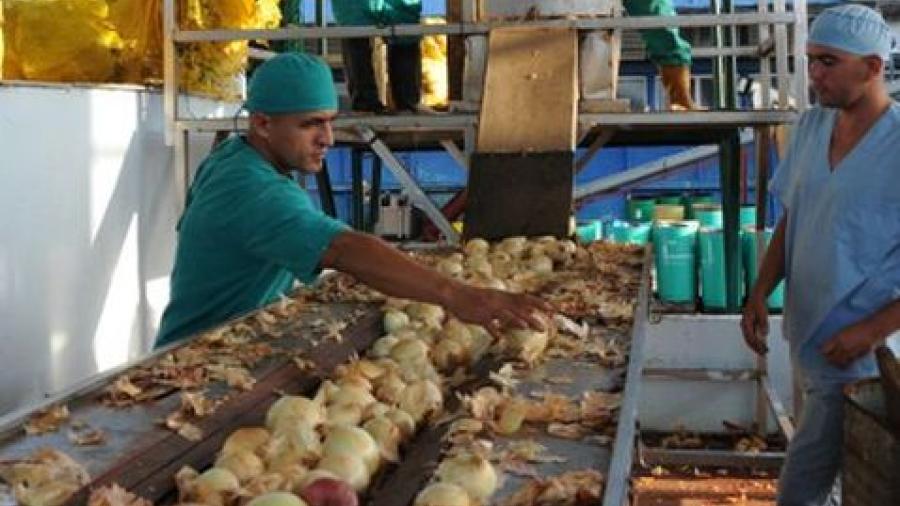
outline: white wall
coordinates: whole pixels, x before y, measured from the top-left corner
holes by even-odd
[[[51,86],[1,86],[0,95],[0,273],[0,415],[65,388],[97,372],[139,357],[151,347],[161,313],[168,299],[168,283],[175,243],[175,225],[182,202],[180,184],[171,166],[172,150],[164,146],[161,96],[145,90]],[[195,138],[190,149],[195,159],[209,151],[209,138]]]

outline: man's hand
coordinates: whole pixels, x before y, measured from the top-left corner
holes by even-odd
[[[747,345],[756,353],[760,355],[764,355],[769,351],[766,343],[769,330],[768,323],[768,311],[766,299],[764,296],[753,294],[748,299],[744,309],[742,319],[740,324],[744,339]]]
[[[482,326],[496,338],[500,339],[503,329],[508,328],[531,328],[535,330],[546,330],[545,326],[549,320],[544,321],[540,317],[540,313],[551,313],[556,312],[553,306],[539,298],[528,295],[517,294],[495,290],[465,286],[451,292],[448,299],[444,304],[446,309],[462,321]]]
[[[881,340],[879,335],[867,320],[844,328],[822,346],[821,351],[827,360],[832,364],[841,368],[846,368],[855,360],[870,352]]]

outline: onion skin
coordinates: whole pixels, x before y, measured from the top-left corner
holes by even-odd
[[[358,497],[355,491],[345,482],[338,479],[324,478],[318,478],[304,487],[300,493],[301,498],[305,501],[308,506],[358,506]]]

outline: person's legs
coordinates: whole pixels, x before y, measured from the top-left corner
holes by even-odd
[[[641,30],[641,35],[650,60],[659,67],[662,80],[668,96],[670,108],[695,109],[690,90],[691,84],[690,68],[691,62],[691,46],[680,34],[678,28],[662,28],[658,29]],[[675,16],[676,13],[671,0],[626,0],[625,7],[629,14],[633,16]]]
[[[342,39],[342,53],[348,90],[352,110],[371,112],[383,112],[384,106],[379,99],[372,61],[372,46],[369,38]]]
[[[391,91],[395,107],[399,110],[407,110],[414,111],[419,108],[421,97],[421,86],[422,74],[420,42],[416,40],[404,40],[400,42],[390,42],[388,46],[388,69]]]
[[[842,457],[844,412],[843,407],[842,383],[808,383],[805,389],[806,395],[799,425],[795,434],[788,447],[786,458],[779,477],[777,506],[822,506],[840,503],[831,495],[840,471]]]

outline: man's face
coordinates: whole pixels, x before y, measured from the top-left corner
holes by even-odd
[[[876,56],[860,56],[826,46],[811,44],[807,45],[808,71],[811,83],[819,103],[824,106],[836,108],[845,108],[854,103],[865,94],[873,77],[879,77],[880,71],[880,64]]]
[[[336,115],[335,111],[316,111],[316,112],[269,115],[262,114],[257,125],[258,132],[266,139],[273,161],[279,168],[314,173],[320,171],[328,149],[334,143],[332,123]]]

